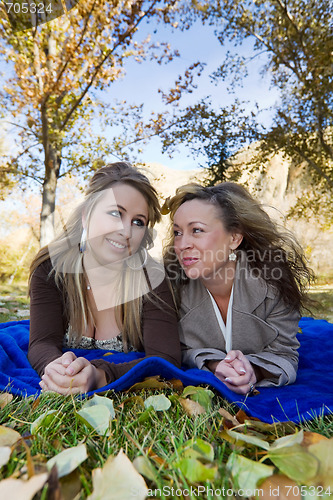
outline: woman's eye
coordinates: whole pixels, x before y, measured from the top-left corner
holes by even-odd
[[[200,233],[204,231],[200,228],[193,228],[193,233]]]
[[[133,219],[133,224],[139,227],[144,227],[145,225],[144,221],[140,219],[135,219],[134,221]]]
[[[118,210],[113,210],[109,212],[109,214],[115,217],[121,217],[121,212]]]
[[[174,237],[180,236],[181,232],[177,230],[174,230]]]

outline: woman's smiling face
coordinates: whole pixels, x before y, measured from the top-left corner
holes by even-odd
[[[88,221],[87,238],[92,257],[96,260],[98,264],[105,265],[125,259],[137,251],[144,237],[148,222],[148,205],[143,195],[135,188],[128,184],[122,183],[116,183],[110,188],[105,190],[94,208]]]
[[[229,233],[225,228],[221,219],[221,216],[216,206],[208,202],[197,199],[193,199],[182,204],[175,213],[174,218],[174,249],[179,261],[187,276],[192,279],[208,279],[212,278],[227,265],[230,265],[229,256],[230,252],[240,244],[241,239],[241,235]]]

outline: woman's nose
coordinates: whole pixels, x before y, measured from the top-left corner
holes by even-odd
[[[181,251],[183,251],[189,248],[193,248],[193,244],[190,237],[187,235],[183,235],[180,238],[179,242],[178,240],[178,246]]]
[[[131,238],[132,234],[132,224],[125,221],[122,221],[122,224],[120,228],[119,229],[119,234],[121,234],[124,238],[129,239]]]

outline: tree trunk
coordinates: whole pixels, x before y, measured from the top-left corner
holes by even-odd
[[[40,243],[41,247],[47,245],[54,237],[54,217],[56,193],[59,169],[56,153],[53,151],[49,160],[48,165],[45,165],[45,176],[43,184],[42,200],[42,204],[40,220]]]
[[[40,242],[41,248],[49,243],[54,237],[54,217],[56,194],[57,183],[60,171],[61,158],[61,154],[55,144],[52,144],[50,133],[46,108],[42,106],[41,112],[44,156],[45,174],[43,185],[42,200],[42,205],[40,219]]]

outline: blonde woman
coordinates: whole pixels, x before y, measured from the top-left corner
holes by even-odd
[[[194,184],[181,187],[169,202],[172,222],[170,242],[165,252],[165,262],[167,271],[178,295],[180,315],[180,333],[184,363],[189,366],[212,371],[229,389],[242,394],[253,393],[255,386],[278,386],[295,382],[297,372],[299,343],[296,337],[301,306],[306,302],[305,289],[312,276],[305,262],[302,251],[292,235],[278,228],[259,204],[242,186],[227,181],[209,188]]]
[[[151,232],[154,224],[160,220],[160,209],[156,192],[145,175],[126,162],[118,162],[106,166],[96,171],[89,184],[85,199],[72,215],[63,231],[48,247],[42,248],[32,263],[30,275],[30,334],[28,358],[41,377],[40,387],[44,390],[51,390],[61,394],[80,393],[102,387],[123,375],[140,360],[117,364],[100,359],[89,362],[85,357],[77,357],[72,351],[63,352],[63,348],[99,348],[125,352],[133,350],[145,351],[145,357],[160,356],[176,366],[180,366],[180,347],[177,329],[177,319],[172,294],[165,278],[163,266],[159,265],[146,252],[152,244]]]

